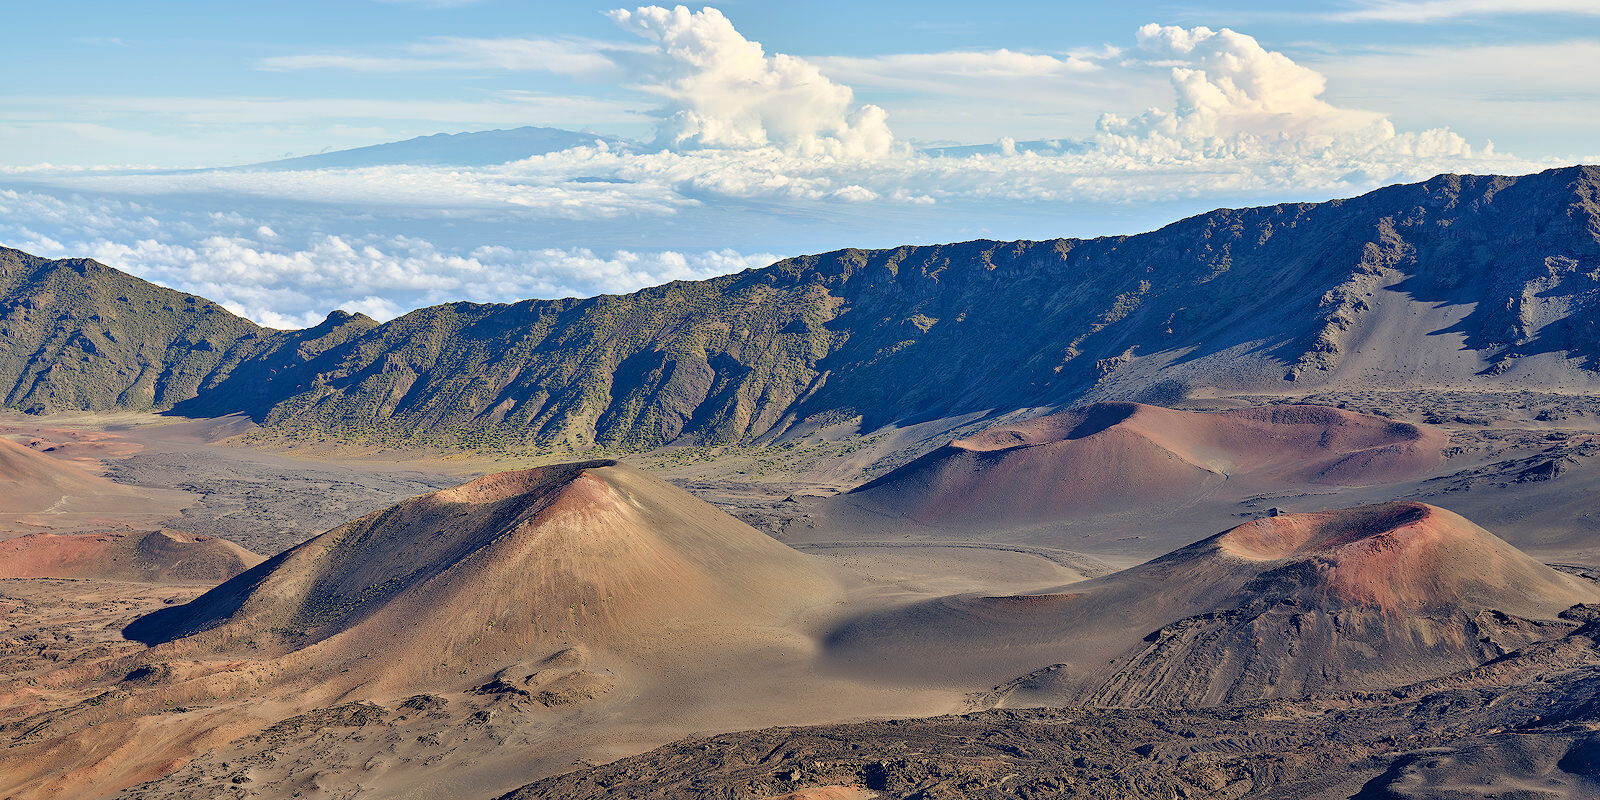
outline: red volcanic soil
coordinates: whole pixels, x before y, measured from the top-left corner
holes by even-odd
[[[351,680],[384,680],[393,685],[432,685],[497,669],[519,659],[577,645],[595,652],[701,641],[714,631],[774,625],[833,589],[816,559],[802,554],[674,487],[626,465],[601,461],[494,474],[457,487],[408,500],[320,535],[269,560],[182,607],[160,611],[127,628],[129,637],[191,652],[227,653],[244,641],[251,656],[302,654],[306,664],[349,664]]]
[[[160,583],[220,583],[263,561],[261,557],[227,540],[164,529],[150,532],[123,532],[63,535],[38,533],[0,541],[0,578],[55,578],[121,580]]]
[[[441,735],[445,741],[409,733],[404,748],[453,754],[435,770],[435,758],[386,762],[404,778],[378,770],[380,796],[455,796],[462,780],[490,786],[525,767],[527,753],[608,751],[724,725],[723,719],[773,720],[773,703],[835,715],[838,690],[812,699],[785,694],[811,678],[814,614],[831,613],[843,586],[823,560],[795,551],[682,490],[625,465],[598,461],[495,474],[454,488],[412,498],[328,531],[255,566],[181,606],[168,606],[131,620],[120,632],[146,648],[48,673],[50,685],[17,690],[38,703],[60,703],[46,725],[28,720],[29,740],[0,750],[0,797],[98,797],[171,772],[207,749],[257,745],[241,740],[278,720],[359,706]],[[267,797],[294,794],[322,764],[343,770],[342,747],[314,726],[286,728],[306,761],[285,765],[280,785],[252,767],[252,791]],[[415,792],[402,784],[412,778],[449,784],[448,790]],[[174,797],[206,785],[226,785],[220,776],[211,783],[183,780]],[[408,696],[430,710],[413,715]]]
[[[761,800],[873,800],[881,795],[862,786],[837,784],[806,788],[778,795],[774,795]]]
[[[853,501],[901,514],[923,523],[1026,522],[1185,501],[1229,479],[1266,487],[1299,484],[1361,485],[1391,482],[1419,475],[1442,462],[1443,435],[1415,425],[1320,406],[1276,405],[1221,412],[1185,412],[1134,403],[1102,403],[991,429],[953,442],[850,492]]]
[[[1589,600],[1586,592],[1575,591],[1573,579],[1536,561],[1454,512],[1417,502],[1394,502],[1374,506],[1262,518],[1231,529],[1209,540],[1216,554],[1258,564],[1306,563],[1315,566],[1308,586],[1339,605],[1377,607],[1393,612],[1426,608],[1445,609],[1468,605],[1532,615]]]
[[[1416,502],[1393,502],[1334,511],[1284,515],[1254,520],[1122,572],[1069,585],[1054,593],[1003,597],[959,595],[860,616],[829,635],[830,653],[840,662],[875,674],[895,672],[932,680],[979,683],[1043,671],[1006,691],[1044,703],[1089,702],[1108,705],[1193,704],[1288,696],[1334,688],[1384,688],[1475,665],[1566,629],[1557,616],[1572,606],[1600,599],[1597,586],[1538,562],[1482,528],[1450,511]]]

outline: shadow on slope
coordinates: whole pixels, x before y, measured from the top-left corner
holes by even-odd
[[[1136,567],[1045,593],[1001,597],[958,595],[858,617],[830,634],[830,657],[843,668],[880,676],[893,672],[931,681],[983,682],[1026,673],[978,697],[979,704],[1144,706],[1206,705],[1342,689],[1382,689],[1480,664],[1522,646],[1559,635],[1572,626],[1557,619],[1563,609],[1600,599],[1596,586],[1541,564],[1456,514],[1420,503],[1396,502],[1341,510],[1269,517],[1246,523]]]
[[[1418,426],[1326,407],[1281,404],[1221,412],[1189,412],[1131,403],[1101,403],[989,429],[954,441],[851,491],[840,501],[929,525],[1022,524],[1189,501],[1228,480],[1256,488],[1292,485],[1359,485],[1387,483],[1415,476],[1442,463],[1443,435]]]
[[[530,654],[542,656],[576,644],[606,650],[650,644],[674,629],[773,625],[831,591],[832,583],[818,563],[656,478],[614,461],[592,461],[497,474],[407,501],[342,526],[282,553],[187,604],[146,615],[126,628],[128,638],[187,653],[248,653],[253,657],[290,656],[319,666],[339,663],[355,677],[429,683],[461,673],[475,675]]]

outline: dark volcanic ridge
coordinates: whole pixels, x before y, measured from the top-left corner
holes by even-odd
[[[385,324],[340,313],[305,331],[266,331],[202,299],[163,289],[87,260],[46,261],[12,250],[0,251],[0,369],[5,406],[40,412],[79,409],[170,409],[197,417],[242,412],[284,435],[335,434],[489,447],[515,443],[546,446],[640,448],[664,444],[762,441],[816,424],[856,419],[864,428],[1107,399],[1160,400],[1192,393],[1416,387],[1588,391],[1600,384],[1600,167],[1576,166],[1520,177],[1446,175],[1345,200],[1209,212],[1146,234],[1079,240],[968,243],[811,255],[707,281],[676,282],[626,295],[499,304],[453,303],[415,311]]]
[[[827,798],[826,787],[854,788],[884,800],[989,800],[1068,797],[1101,800],[1212,798],[1275,800],[1392,800],[1430,798],[1595,798],[1600,790],[1600,661],[1595,624],[1591,621],[1555,641],[1530,646],[1483,667],[1381,693],[1353,693],[1195,709],[1068,709],[994,710],[958,716],[763,730],[687,739],[645,754],[539,781],[503,796],[500,800],[573,800],[603,796],[613,798],[799,797]],[[1575,622],[1595,619],[1594,607],[1580,607],[1571,616]]]

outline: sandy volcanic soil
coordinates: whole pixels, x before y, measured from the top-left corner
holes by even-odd
[[[162,488],[128,486],[111,481],[82,466],[79,458],[57,458],[25,443],[0,437],[0,538],[35,531],[92,529],[101,526],[148,522],[171,514],[191,500],[186,494]],[[60,452],[52,448],[42,448],[46,451]]]
[[[1225,411],[1188,412],[1134,403],[1100,403],[989,429],[953,441],[837,499],[862,509],[936,527],[1006,526],[1186,504],[1217,491],[1225,482],[1245,488],[1270,489],[1293,486],[1358,486],[1394,483],[1426,472],[1442,464],[1445,437],[1435,429],[1327,407],[1303,405],[1274,405]]]
[[[1293,697],[1336,689],[1378,690],[1475,665],[1563,632],[1560,615],[1574,605],[1600,601],[1600,591],[1590,581],[1542,565],[1456,514],[1419,503],[1391,503],[1332,512],[1291,514],[1254,520],[1141,565],[1107,576],[1025,594],[964,593],[864,614],[829,634],[829,657],[845,668],[881,677],[959,686],[992,681],[999,688],[975,698],[975,705],[1183,706]]]
[[[230,695],[226,683],[198,677],[199,696],[150,690],[171,673],[97,672],[85,666],[140,652],[118,633],[134,616],[195,595],[194,587],[90,581],[0,580],[0,604],[8,633],[0,646],[7,668],[0,713],[12,750],[85,725],[105,726],[122,746],[55,756],[101,786],[131,785],[171,768],[170,775],[128,790],[128,797],[283,797],[486,797],[547,775],[644,751],[678,737],[779,724],[814,723],[956,711],[993,682],[913,689],[886,677],[817,670],[822,638],[844,618],[952,595],[1016,597],[1103,576],[1262,516],[1270,509],[1315,511],[1402,498],[1419,499],[1460,513],[1540,560],[1600,567],[1599,525],[1590,500],[1600,488],[1593,434],[1600,432],[1600,403],[1561,396],[1369,394],[1317,397],[1318,402],[1425,424],[1447,437],[1439,466],[1393,485],[1249,487],[1228,484],[1188,503],[1018,525],[930,526],[883,514],[845,515],[831,498],[951,438],[974,434],[985,423],[970,419],[851,438],[835,426],[785,448],[670,449],[629,459],[850,575],[838,596],[794,618],[791,628],[742,646],[690,647],[675,641],[625,659],[587,652],[586,662],[504,690],[476,693],[493,676],[460,676],[458,683],[383,693],[318,693],[313,683],[288,681],[268,691]],[[268,453],[211,441],[243,430],[239,423],[179,423],[141,415],[39,419],[5,416],[5,435],[40,454],[126,482],[181,492],[165,512],[131,521],[55,516],[12,520],[12,532],[173,528],[234,539],[266,555],[398,500],[516,463],[405,456]],[[766,797],[797,789],[849,797],[863,777],[856,771],[803,787],[770,780]],[[1509,756],[1493,742],[1457,757],[1463,763],[1502,764]],[[579,671],[614,680],[603,693],[580,681],[547,685]],[[1417,761],[1395,772],[1396,787],[1440,767]],[[1197,408],[1234,408],[1247,401],[1221,398],[1190,401]],[[176,750],[145,746],[175,731],[187,740]],[[59,784],[57,797],[94,797],[79,785]]]
[[[261,562],[263,558],[229,541],[166,529],[144,532],[109,532],[74,534],[31,533],[0,541],[0,578],[73,578],[165,584],[193,584],[210,586],[230,578]]]
[[[790,543],[931,540],[1024,545],[1086,553],[1120,566],[1139,562],[1276,507],[1289,511],[1308,511],[1410,497],[1452,508],[1545,560],[1567,560],[1599,566],[1600,515],[1581,507],[1591,489],[1600,488],[1600,471],[1591,468],[1593,434],[1600,434],[1600,399],[1561,395],[1440,392],[1365,392],[1300,397],[1202,398],[1185,401],[1190,408],[1212,410],[1280,400],[1307,401],[1428,425],[1447,436],[1445,463],[1418,479],[1380,486],[1304,486],[1256,492],[1229,485],[1193,501],[1123,513],[1092,514],[1035,524],[977,524],[933,529],[890,514],[853,514],[832,498],[958,436],[975,434],[993,421],[965,418],[877,432],[864,439],[852,436],[848,425],[833,425],[780,448],[667,448],[628,460]],[[187,510],[154,520],[182,530],[231,539],[265,555],[396,500],[449,486],[485,473],[528,465],[527,461],[380,453],[354,457],[324,454],[270,453],[211,442],[249,428],[239,421],[178,423],[166,418],[135,414],[60,416],[41,420],[14,413],[0,415],[0,435],[58,443],[77,437],[95,440],[93,460],[71,451],[46,453],[85,466],[105,465],[117,482],[172,489],[186,487]]]
[[[796,546],[874,539],[906,542],[951,541],[1027,545],[1083,553],[1119,567],[1138,563],[1277,508],[1284,511],[1315,511],[1402,499],[1419,500],[1455,510],[1541,560],[1600,566],[1600,514],[1589,501],[1599,489],[1600,398],[1544,394],[1506,394],[1406,391],[1279,397],[1193,399],[1185,406],[1197,410],[1224,410],[1258,402],[1307,401],[1413,422],[1445,436],[1442,463],[1394,482],[1365,485],[1314,484],[1265,486],[1242,479],[1227,479],[1200,493],[1125,510],[1095,510],[1042,522],[990,521],[924,524],[891,509],[866,507],[836,490],[851,488],[843,483],[820,483],[808,494],[798,486],[782,486],[787,495],[762,498],[748,488],[732,493],[710,478],[673,478],[744,519]],[[912,460],[894,447],[895,432],[885,432],[876,446],[881,465],[862,474],[862,481]],[[755,486],[750,462],[732,460],[720,480]],[[897,443],[929,450],[951,440],[919,434]],[[974,431],[970,425],[956,432],[969,437]]]
[[[39,452],[109,476],[120,484],[167,489],[175,501],[167,512],[127,521],[128,525],[161,524],[191,533],[228,539],[268,556],[349,520],[407,497],[454,485],[484,473],[523,466],[523,461],[387,453],[356,457],[298,452],[279,453],[234,446],[227,438],[250,429],[238,420],[181,422],[149,415],[60,415],[44,421],[18,414],[0,414],[0,435],[37,444]],[[864,441],[844,435],[845,426],[834,426],[797,445],[774,454],[736,449],[684,452],[669,450],[628,459],[770,534],[779,534],[798,517],[803,520],[816,500],[849,490],[874,460],[895,457],[895,447],[921,442],[930,435],[926,424]],[[1006,589],[1058,584],[1085,574],[1099,575],[1136,562],[1135,556],[1096,560],[1051,544],[988,542],[964,534],[929,542],[881,538],[876,529],[842,542],[799,545],[806,551],[840,559],[888,584],[907,581],[932,594],[991,586]],[[58,530],[66,523],[59,519],[20,530]],[[73,524],[67,530],[100,529],[108,525]]]
[[[630,468],[598,462],[588,467],[501,473],[368,516],[282,554],[185,606],[166,605],[125,629],[154,647],[130,650],[107,628],[98,631],[108,652],[6,687],[15,718],[0,729],[13,742],[0,757],[0,794],[18,797],[99,797],[150,778],[127,796],[190,796],[202,786],[214,796],[403,797],[477,797],[568,768],[579,758],[602,762],[686,735],[793,721],[827,721],[937,712],[960,705],[960,692],[876,685],[815,670],[819,636],[840,611],[883,593],[876,583],[785,547],[673,487]]]
[[[26,683],[32,678],[70,665],[115,654],[137,652],[141,647],[120,637],[121,628],[138,616],[177,602],[186,602],[206,590],[203,586],[171,586],[109,581],[46,579],[5,579],[0,582],[0,667],[8,683]],[[22,709],[14,704],[16,695],[6,695],[4,718],[13,719]]]
[[[183,421],[146,414],[58,415],[43,420],[14,413],[0,414],[0,435],[40,454],[104,476],[133,492],[158,499],[161,505],[138,515],[121,506],[115,515],[31,515],[8,527],[12,530],[90,530],[120,525],[156,527],[162,525],[191,533],[228,539],[268,556],[316,534],[401,499],[453,485],[492,469],[492,465],[459,459],[372,459],[285,455],[222,443],[252,426],[235,418],[214,421]]]
[[[860,785],[882,800],[994,800],[1023,797],[1111,800],[1190,798],[1259,798],[1263,800],[1398,800],[1402,798],[1592,798],[1600,796],[1600,715],[1600,670],[1591,623],[1558,640],[1481,667],[1384,693],[1330,695],[1196,710],[1060,709],[990,711],[966,715],[821,727],[786,727],[678,742],[642,755],[541,780],[500,800],[576,800],[580,798],[755,797]]]

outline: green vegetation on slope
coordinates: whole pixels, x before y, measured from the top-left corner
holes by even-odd
[[[0,385],[5,391],[5,405],[38,413],[63,410],[160,409],[190,397],[249,353],[259,350],[273,334],[209,301],[151,284],[84,258],[49,262],[14,250],[0,249]]]
[[[865,427],[1112,397],[1155,399],[1204,387],[1236,391],[1382,380],[1432,385],[1498,381],[1551,388],[1592,385],[1600,353],[1600,169],[1575,167],[1520,178],[1448,176],[1341,201],[1210,212],[1143,235],[1039,242],[978,242],[806,256],[714,280],[672,283],[627,295],[498,304],[452,303],[416,311],[382,325],[341,314],[306,332],[268,333],[198,299],[160,289],[91,263],[11,259],[40,275],[90,270],[47,291],[7,274],[6,309],[28,302],[29,325],[50,332],[3,365],[17,378],[7,404],[27,408],[165,408],[196,416],[247,412],[282,436],[326,437],[506,450],[528,447],[627,450],[673,442],[703,445],[762,441],[794,426],[861,418]],[[1462,308],[1449,331],[1396,329],[1383,304],[1396,296],[1414,308]],[[122,295],[133,298],[117,319],[120,350],[102,366],[67,343],[98,336]],[[1360,344],[1386,338],[1383,347],[1416,369],[1363,370]],[[75,303],[76,314],[55,320],[56,306]]]
[[[262,328],[203,298],[161,287],[87,259],[48,260],[0,247],[0,388],[5,389],[4,405],[33,413],[75,410],[163,410],[193,398],[232,377],[231,387],[260,386],[270,376],[289,371],[314,355],[376,325],[371,319],[337,312],[316,328],[290,332]]]

